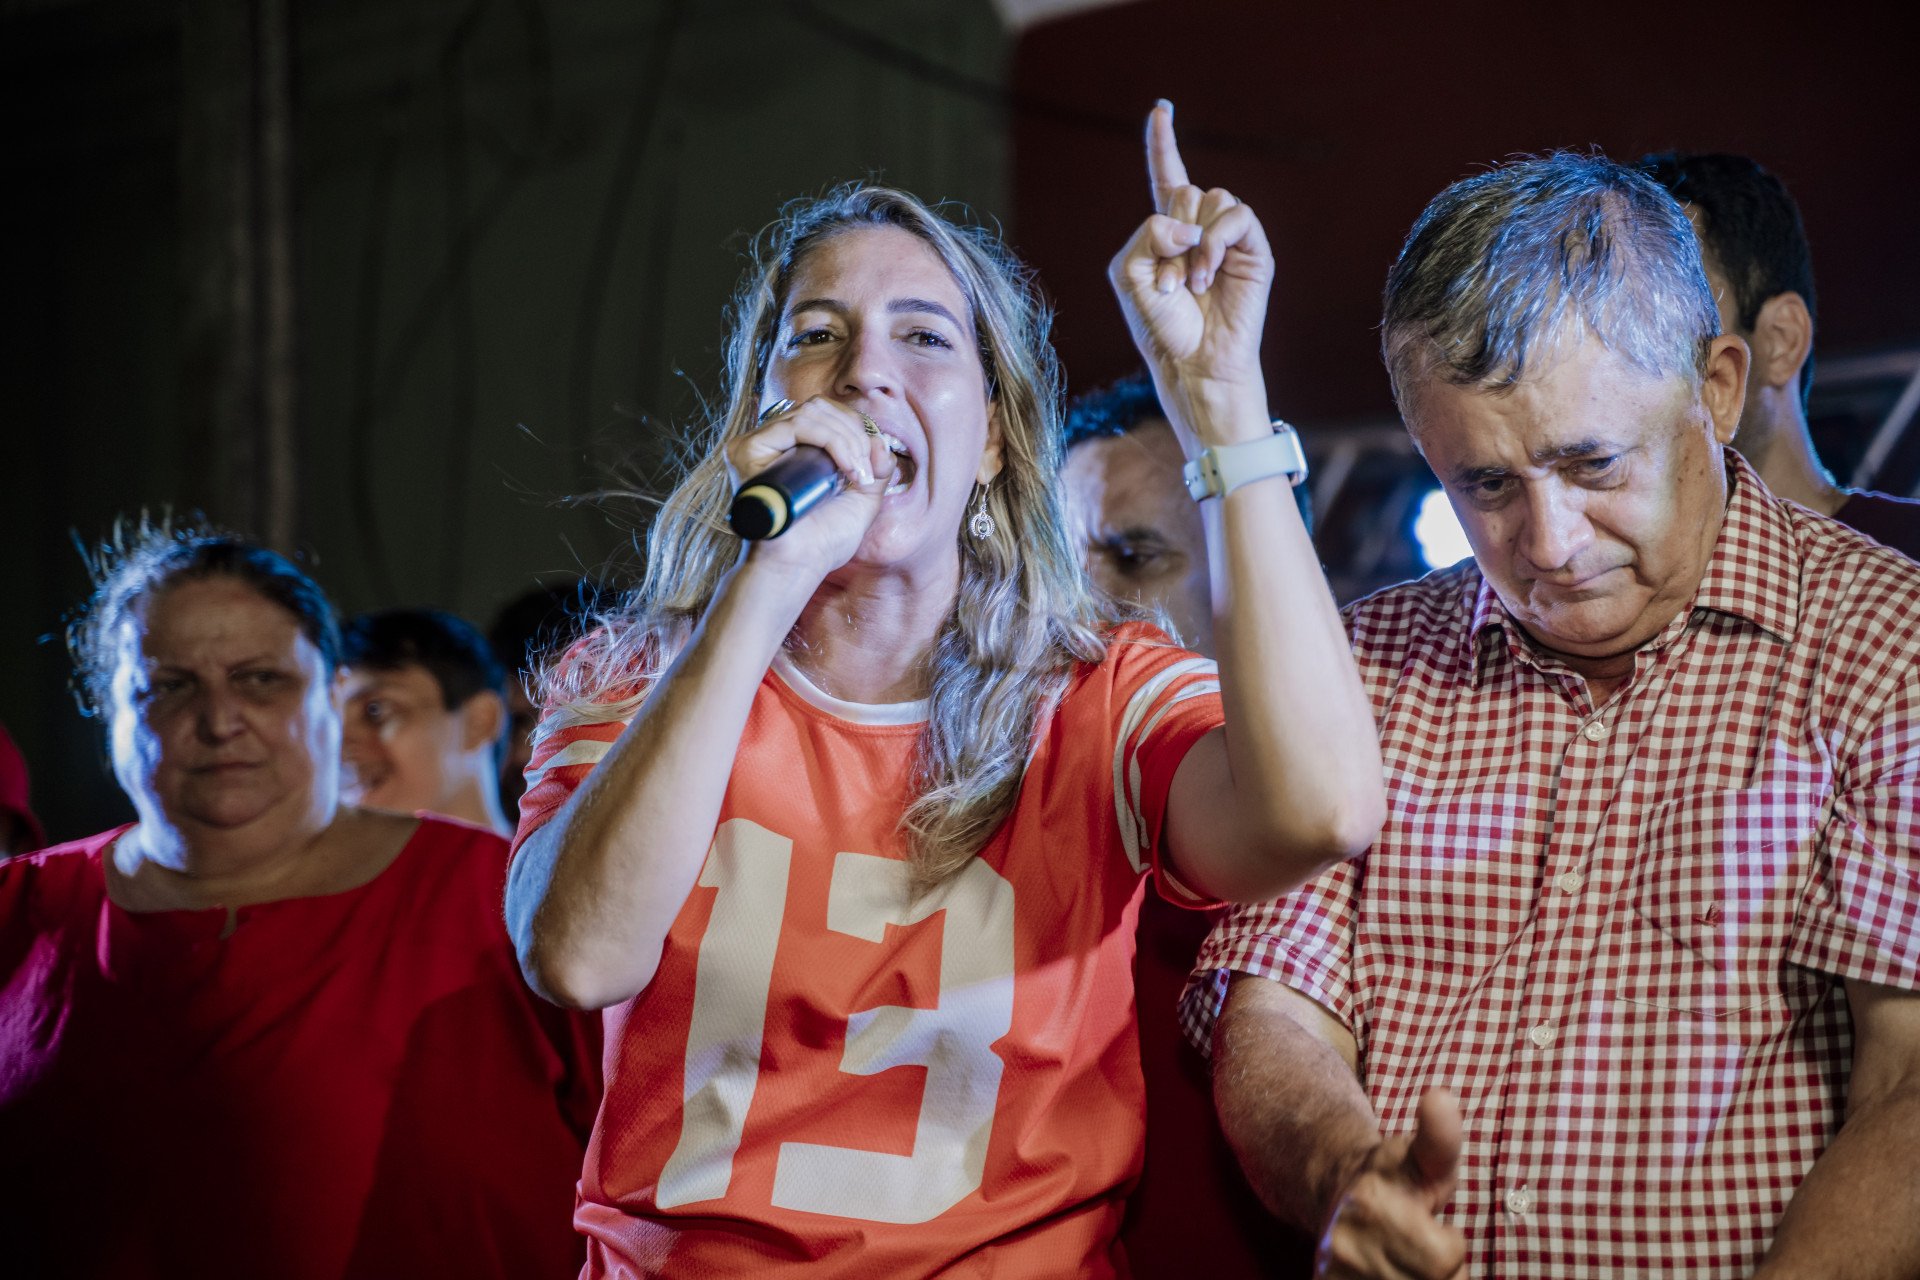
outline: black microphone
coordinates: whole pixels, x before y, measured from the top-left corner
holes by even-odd
[[[831,456],[823,449],[809,445],[796,445],[789,453],[744,482],[734,497],[728,516],[730,528],[745,540],[762,540],[778,537],[803,515],[843,488],[843,477]]]

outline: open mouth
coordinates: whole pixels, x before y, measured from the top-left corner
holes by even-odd
[[[884,493],[889,496],[904,493],[910,488],[917,473],[917,463],[904,443],[891,433],[882,432],[881,437],[896,459],[896,476]]]

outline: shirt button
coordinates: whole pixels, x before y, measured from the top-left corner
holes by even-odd
[[[1571,894],[1578,892],[1583,885],[1584,881],[1582,875],[1575,871],[1567,871],[1558,876],[1555,882],[1558,888],[1564,893]]]
[[[1600,742],[1608,735],[1608,727],[1603,722],[1596,720],[1586,725],[1582,732],[1584,737],[1593,742]]]
[[[1508,1211],[1516,1217],[1526,1215],[1535,1204],[1533,1193],[1525,1186],[1508,1191],[1505,1198],[1505,1204]]]
[[[1556,1031],[1550,1024],[1542,1023],[1529,1030],[1528,1037],[1535,1046],[1544,1049],[1551,1045],[1556,1038]]]

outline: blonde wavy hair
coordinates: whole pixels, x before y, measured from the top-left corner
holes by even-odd
[[[961,566],[958,594],[926,660],[931,712],[915,748],[914,797],[900,821],[918,887],[935,885],[958,871],[988,842],[1013,809],[1038,727],[1062,694],[1076,664],[1101,660],[1115,611],[1096,594],[1064,529],[1058,494],[1061,377],[1048,335],[1051,317],[1028,272],[989,229],[952,222],[908,192],[851,182],[818,198],[794,202],[755,239],[750,268],[732,304],[724,402],[702,431],[700,456],[661,507],[648,533],[645,577],[637,590],[601,617],[587,639],[542,674],[547,705],[631,714],[708,608],[721,579],[740,557],[740,541],[725,524],[732,491],[722,443],[752,430],[791,282],[805,256],[838,234],[868,227],[895,227],[918,237],[944,262],[968,300],[989,396],[998,405],[1004,464],[985,497],[999,532],[979,540],[956,530]]]

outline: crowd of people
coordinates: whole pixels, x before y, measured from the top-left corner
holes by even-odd
[[[1259,216],[1226,191],[1189,182],[1164,103],[1146,128],[1152,209],[1108,268],[1144,370],[1067,405],[1034,282],[993,235],[870,182],[791,206],[758,242],[739,294],[707,444],[650,525],[644,581],[623,597],[543,587],[503,610],[490,636],[446,611],[404,607],[343,618],[299,565],[209,528],[131,525],[99,552],[96,592],[70,634],[78,688],[136,820],[45,849],[17,751],[0,739],[0,1270],[25,1276],[1156,1276],[1911,1276],[1920,1272],[1920,571],[1920,505],[1840,488],[1821,466],[1806,421],[1816,306],[1806,234],[1781,182],[1745,157],[1555,155],[1500,164],[1441,191],[1415,224],[1386,281],[1381,349],[1403,419],[1463,523],[1472,557],[1339,610],[1314,555],[1298,434],[1272,414],[1259,358],[1274,263]],[[742,541],[726,521],[742,482],[806,449],[832,460],[832,494],[776,537]]]

